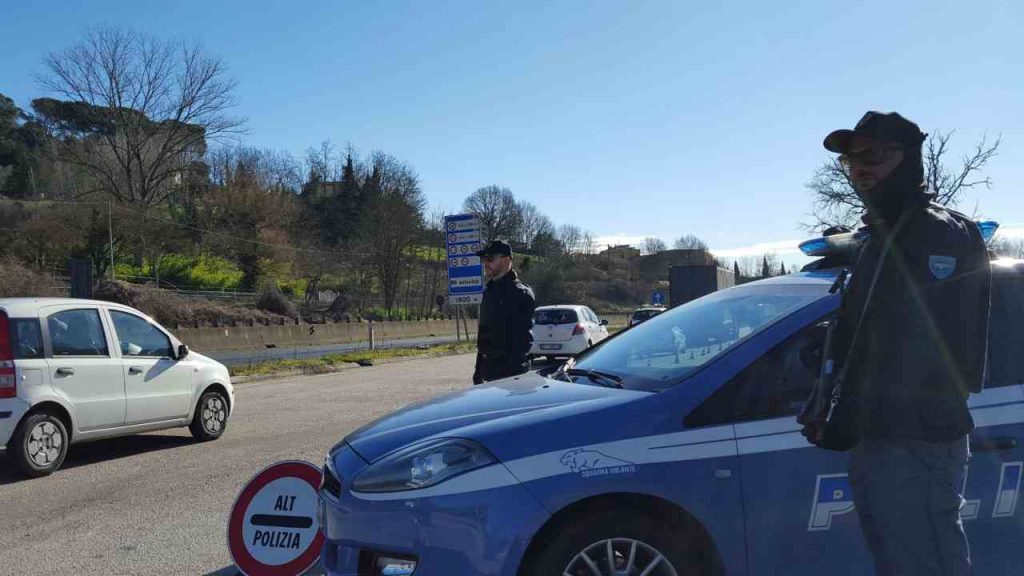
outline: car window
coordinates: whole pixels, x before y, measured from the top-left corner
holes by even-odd
[[[584,308],[584,312],[589,322],[598,323],[598,320],[596,315],[592,310],[588,308]]]
[[[14,344],[13,354],[15,359],[38,359],[44,357],[41,329],[39,321],[35,318],[31,319],[16,319],[10,319],[10,327],[12,340]]]
[[[550,309],[536,310],[534,323],[540,325],[548,325],[573,324],[579,322],[576,310],[559,308],[560,309]]]
[[[1019,342],[1024,341],[1024,277],[1000,275],[994,275],[992,283],[992,287],[989,334],[989,351],[985,388],[992,388],[1024,383],[1024,364],[1018,355]]]
[[[576,367],[614,374],[622,378],[624,387],[648,390],[661,390],[671,386],[767,326],[826,295],[828,285],[807,285],[746,286],[720,291],[662,313],[623,333],[580,358]]]
[[[172,350],[170,340],[164,333],[147,321],[135,315],[119,311],[111,310],[111,314],[122,355],[127,356],[150,357],[172,357]]]
[[[812,325],[792,336],[763,355],[722,387],[685,418],[684,423],[689,427],[707,426],[792,416],[798,414],[810,393],[815,379],[819,372],[825,329],[817,329]]]
[[[47,320],[47,325],[53,356],[109,356],[109,352],[98,310],[92,309],[79,309],[59,312],[49,316]]]

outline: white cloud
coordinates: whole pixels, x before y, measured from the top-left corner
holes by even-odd
[[[714,256],[722,258],[739,258],[751,256],[760,256],[766,254],[773,253],[779,256],[803,255],[798,246],[802,240],[781,240],[777,241],[765,242],[742,247],[726,249],[720,249],[712,248],[710,251]]]
[[[1020,239],[1024,238],[1024,225],[1018,225],[1012,225],[1000,226],[995,237],[1007,239]]]
[[[598,251],[606,249],[607,247],[625,244],[640,248],[643,243],[646,236],[635,236],[618,233],[618,234],[598,236],[594,238],[594,244]]]

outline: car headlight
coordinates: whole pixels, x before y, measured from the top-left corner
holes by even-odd
[[[495,463],[497,459],[478,443],[463,439],[438,439],[410,446],[400,450],[371,465],[357,476],[352,483],[353,490],[361,492],[390,492],[420,489],[435,485],[460,474]]]

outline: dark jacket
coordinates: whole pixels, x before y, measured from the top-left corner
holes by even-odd
[[[967,407],[968,393],[982,390],[986,362],[991,273],[988,255],[977,225],[966,216],[923,200],[905,208],[906,220],[894,238],[891,251],[884,263],[854,351],[848,350],[886,237],[897,224],[891,220],[866,220],[872,236],[862,248],[840,309],[833,357],[841,361],[849,351],[852,355],[843,394],[849,394],[855,400],[857,433],[863,438],[878,439],[910,438],[934,442],[950,441],[970,432],[974,425]]]
[[[535,301],[532,289],[520,281],[515,271],[511,271],[500,279],[488,282],[483,295],[479,320],[478,349],[474,382],[494,380],[526,372],[529,368],[528,354],[533,342],[532,330]]]

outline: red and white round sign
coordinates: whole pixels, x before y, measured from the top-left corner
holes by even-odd
[[[228,525],[228,541],[230,553],[238,568],[245,576],[298,576],[316,564],[324,539],[317,520],[318,488],[322,475],[319,468],[307,462],[297,461],[286,461],[274,464],[263,470],[250,480],[238,495],[232,508]]]

